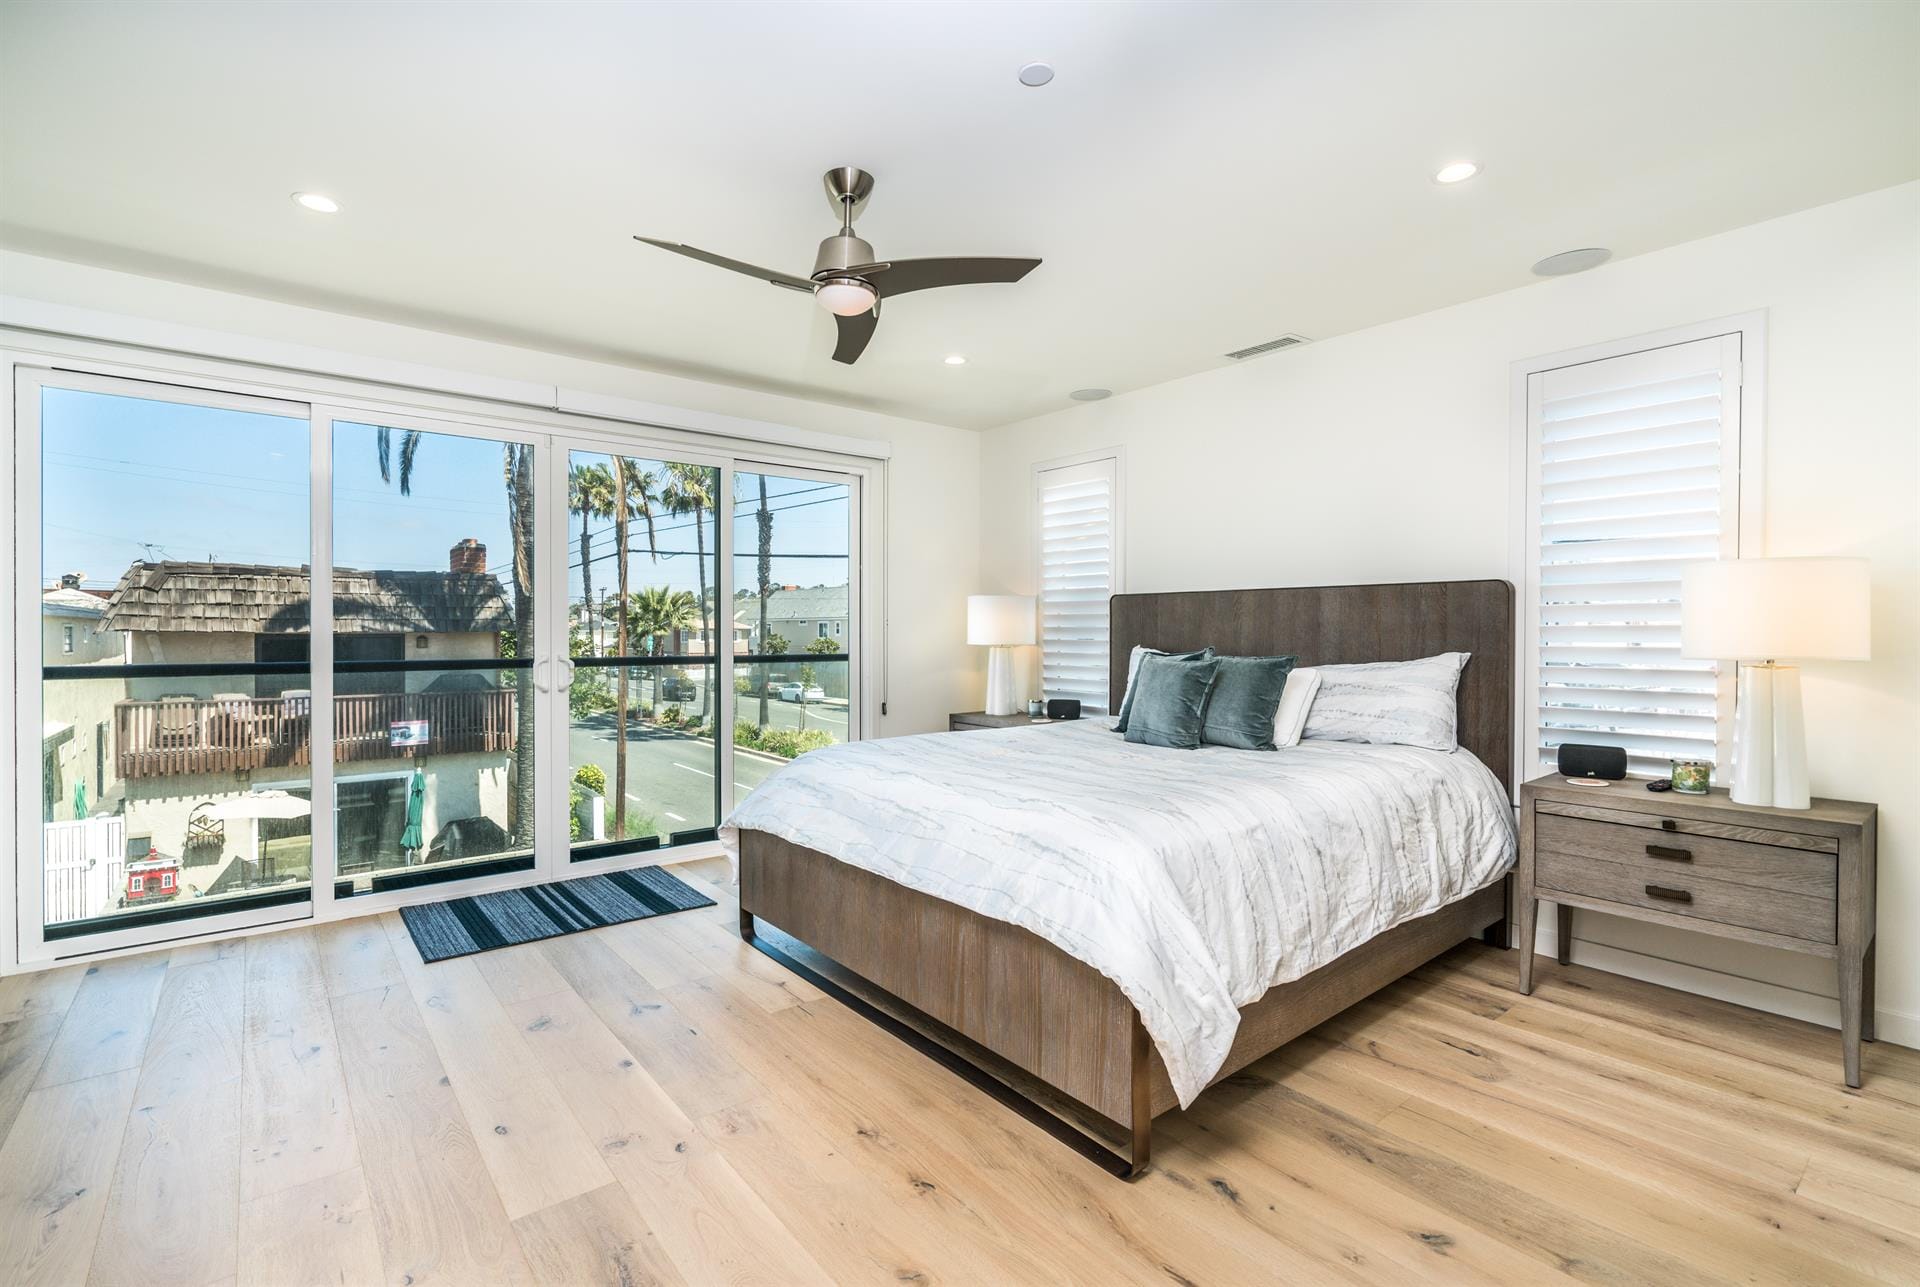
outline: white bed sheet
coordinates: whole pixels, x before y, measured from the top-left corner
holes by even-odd
[[[721,824],[720,839],[737,866],[739,829],[757,829],[989,917],[1027,928],[1111,979],[1139,1011],[1185,1107],[1223,1065],[1244,1007],[1274,985],[1297,979],[1399,923],[1427,914],[1488,884],[1512,865],[1516,851],[1512,811],[1494,775],[1469,753],[1321,741],[1264,753],[1216,747],[1179,751],[1126,743],[1104,718],[1066,724],[862,741],[806,754],[762,784]]]

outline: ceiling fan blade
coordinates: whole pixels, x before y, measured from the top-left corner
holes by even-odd
[[[643,237],[635,235],[635,240],[712,265],[766,281],[776,286],[812,294],[815,284],[809,279],[753,265],[707,252],[691,246]]]
[[[866,348],[876,329],[879,312],[879,304],[877,300],[874,307],[866,312],[852,316],[836,315],[838,341],[832,356],[834,361],[849,364],[856,362]]]
[[[925,289],[970,284],[1017,282],[1041,263],[1038,259],[1008,258],[954,257],[899,260],[851,268],[849,273],[868,278],[883,298]]]

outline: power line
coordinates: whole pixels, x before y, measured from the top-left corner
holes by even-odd
[[[775,513],[831,503],[840,498],[826,498],[821,500],[802,502],[795,505],[777,507],[769,506],[767,512]],[[847,558],[851,555],[847,553],[813,554],[797,554],[775,553],[774,558]],[[596,554],[591,561],[596,564],[619,557],[619,550],[613,550],[603,554]],[[655,533],[687,529],[692,524],[679,524],[668,526],[655,525]],[[642,548],[636,550],[630,544],[627,554],[645,554],[664,556],[664,552]],[[736,551],[734,558],[758,556],[753,554],[743,554]],[[599,534],[604,535],[618,530],[610,527],[602,530]],[[582,565],[577,561],[569,563],[569,569],[577,568]],[[634,539],[630,524],[628,541]],[[761,511],[754,509],[746,512],[755,515]],[[698,553],[693,551],[681,551],[676,553]],[[597,534],[589,532],[589,540]],[[736,521],[740,516],[740,512],[736,511]]]

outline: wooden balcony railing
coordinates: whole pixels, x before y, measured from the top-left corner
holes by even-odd
[[[119,775],[129,778],[302,766],[311,764],[311,699],[302,694],[267,698],[172,698],[115,704],[116,757]],[[458,753],[511,751],[515,745],[516,692],[505,689],[469,692],[346,695],[335,698],[335,763]],[[419,746],[396,745],[395,726],[425,721],[427,741]]]

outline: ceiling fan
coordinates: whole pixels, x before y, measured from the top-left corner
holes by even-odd
[[[839,232],[821,241],[811,278],[747,264],[686,245],[637,236],[634,240],[765,281],[782,288],[811,294],[837,318],[838,340],[832,359],[849,365],[857,361],[869,342],[877,325],[882,299],[925,289],[979,283],[1017,282],[1041,262],[1037,259],[960,257],[879,261],[869,243],[855,235],[853,224],[871,195],[875,179],[857,167],[836,167],[823,175],[827,194],[841,225]]]

